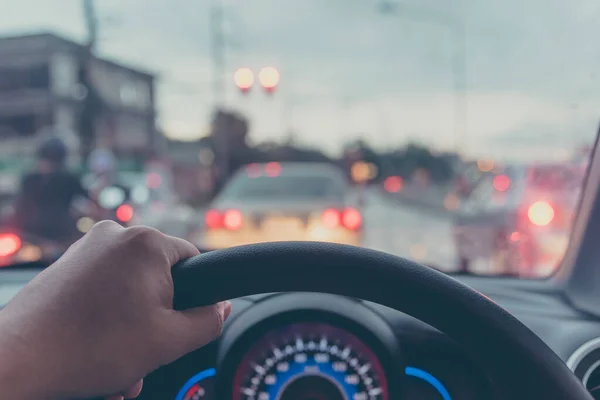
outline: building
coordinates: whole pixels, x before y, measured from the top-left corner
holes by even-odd
[[[74,150],[79,149],[79,130],[82,112],[90,94],[83,83],[85,78],[84,66],[89,65],[88,76],[100,106],[94,108],[92,120],[95,134],[93,141],[95,145],[111,148],[122,161],[130,163],[143,163],[145,159],[152,156],[162,144],[162,140],[155,127],[155,78],[152,74],[128,67],[102,58],[94,57],[86,64],[88,54],[85,46],[50,33],[0,38],[0,159],[4,165],[0,165],[6,169],[8,164],[18,164],[30,156],[40,132],[50,126],[59,127],[65,134]]]

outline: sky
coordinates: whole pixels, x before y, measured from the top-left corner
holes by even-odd
[[[395,5],[393,13],[380,13],[382,0],[223,0],[225,40],[225,106],[243,112],[251,119],[251,140],[283,140],[291,130],[296,141],[335,153],[345,142],[362,136],[381,149],[417,140],[440,150],[458,150],[464,154],[505,159],[534,160],[565,158],[574,146],[593,143],[600,118],[600,47],[595,43],[600,34],[600,3],[596,0],[452,0],[387,0]],[[190,140],[207,133],[214,98],[212,82],[215,76],[211,58],[209,16],[217,0],[96,0],[100,31],[99,52],[103,56],[158,74],[159,125],[172,137]],[[86,37],[80,0],[61,0],[59,8],[53,0],[0,0],[0,35],[28,32],[52,31],[80,41]],[[245,97],[233,85],[233,72],[244,65],[258,71],[269,64],[281,71],[281,83],[272,97],[255,88]],[[465,65],[464,112],[456,112],[461,96],[455,89],[460,76],[455,73],[456,61]],[[464,116],[465,129],[461,129],[460,116]]]

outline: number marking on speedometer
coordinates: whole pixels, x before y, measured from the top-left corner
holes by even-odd
[[[265,382],[267,385],[271,385],[275,384],[277,380],[275,375],[274,374],[270,374],[265,377]]]
[[[289,363],[287,362],[282,362],[278,364],[276,368],[278,372],[284,372],[288,371],[289,367]]]
[[[368,396],[366,392],[359,392],[354,395],[353,400],[367,400],[368,398]]]

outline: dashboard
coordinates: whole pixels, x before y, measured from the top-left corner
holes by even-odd
[[[213,343],[155,372],[148,377],[140,399],[163,399],[186,400],[216,399],[255,400],[383,400],[394,399],[453,400],[492,399],[491,383],[479,367],[445,337],[423,324],[421,329],[416,330],[408,324],[394,330],[394,320],[381,313],[377,306],[359,300],[324,294],[309,293],[290,293],[259,296],[234,300],[232,314],[219,341]]]
[[[153,372],[147,377],[139,399],[184,400],[216,399],[251,400],[386,400],[390,399],[449,400],[496,399],[495,383],[486,373],[485,366],[476,361],[477,357],[434,328],[408,315],[386,307],[357,299],[318,293],[275,293],[233,299],[232,313],[219,339]],[[600,400],[600,319],[575,310],[560,293],[534,281],[519,281],[499,278],[489,279],[461,277],[461,281],[485,294],[516,316],[547,343],[568,365],[596,397]],[[4,303],[40,270],[3,270],[0,282],[0,305]]]

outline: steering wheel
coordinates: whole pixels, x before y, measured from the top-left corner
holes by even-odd
[[[354,297],[378,303],[408,314],[427,323],[445,333],[457,342],[479,362],[493,381],[500,398],[513,399],[551,399],[592,400],[591,396],[560,358],[535,334],[505,310],[484,295],[442,273],[402,258],[378,251],[345,245],[313,242],[277,242],[242,246],[210,252],[179,262],[172,270],[175,289],[175,307],[180,310],[253,294],[292,291],[322,292]]]

